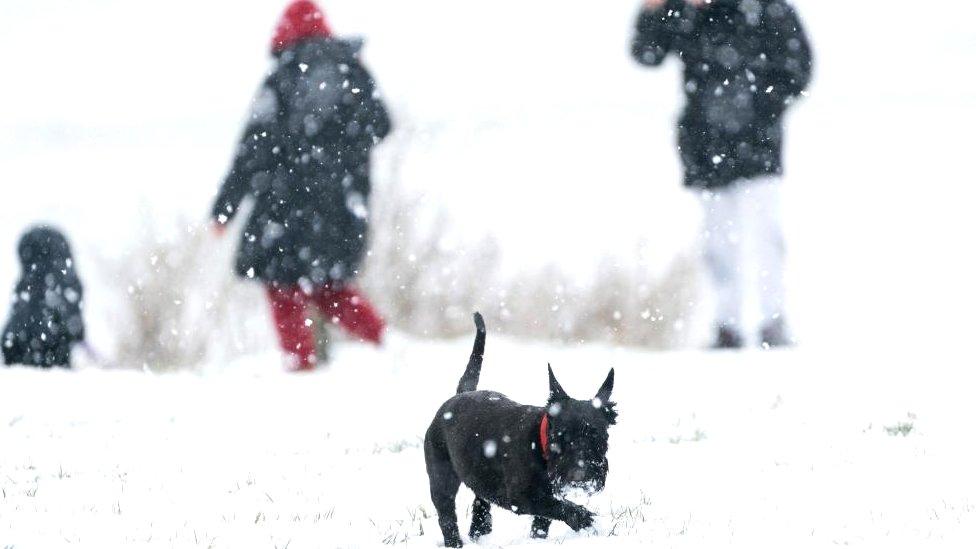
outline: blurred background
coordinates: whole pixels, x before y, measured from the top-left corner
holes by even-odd
[[[518,337],[569,342],[601,342],[658,349],[698,348],[706,343],[711,298],[701,280],[696,197],[682,188],[673,125],[682,102],[679,62],[671,58],[662,71],[643,71],[629,56],[636,2],[330,0],[323,5],[337,34],[366,38],[365,58],[392,110],[396,132],[375,151],[371,254],[362,283],[398,331],[438,339],[468,333],[470,310],[483,310],[495,328]],[[217,240],[207,231],[209,209],[231,159],[251,99],[269,63],[268,45],[282,2],[2,0],[0,9],[0,69],[5,74],[0,111],[0,289],[12,288],[19,269],[14,247],[24,227],[39,221],[53,222],[68,232],[87,291],[88,340],[114,362],[125,366],[190,367],[276,347],[262,289],[236,280],[230,270],[236,238]],[[815,77],[807,96],[788,114],[784,215],[789,246],[788,303],[800,345],[818,348],[883,346],[952,349],[966,344],[976,300],[973,285],[971,131],[976,121],[976,81],[970,68],[976,46],[972,3],[794,1],[815,50]]]

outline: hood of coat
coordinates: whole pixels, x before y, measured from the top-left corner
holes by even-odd
[[[273,52],[274,58],[285,63],[310,59],[324,56],[333,60],[340,60],[358,57],[364,45],[364,39],[357,37],[342,38],[332,37],[315,37],[297,42],[284,49]]]
[[[733,16],[740,13],[746,17],[749,21],[758,21],[767,5],[773,0],[711,0],[697,9],[704,13],[719,13],[729,16]]]
[[[40,225],[31,228],[22,236],[18,245],[18,253],[24,274],[28,274],[32,272],[47,272],[53,269],[62,270],[70,269],[72,257],[71,247],[66,238],[60,231],[50,226]]]

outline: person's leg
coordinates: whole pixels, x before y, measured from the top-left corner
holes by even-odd
[[[380,345],[385,328],[385,323],[376,310],[357,289],[347,284],[334,289],[330,286],[324,286],[316,290],[313,296],[316,304],[327,321],[339,324],[347,331],[364,341]]]
[[[782,229],[780,211],[780,178],[770,177],[751,182],[743,186],[742,203],[744,213],[751,219],[751,236],[754,243],[758,273],[758,293],[762,318],[761,339],[763,346],[778,346],[790,344],[790,340],[785,323],[785,289],[784,285],[785,243]]]
[[[295,369],[302,370],[314,368],[316,360],[314,340],[306,310],[307,296],[298,286],[287,286],[277,287],[269,284],[266,288],[271,306],[273,317],[282,349],[296,359]]]
[[[704,213],[703,250],[705,262],[715,289],[717,304],[715,320],[718,332],[715,347],[738,347],[742,345],[740,334],[742,290],[742,272],[740,264],[742,230],[738,191],[736,185],[720,189],[705,191],[700,195]]]

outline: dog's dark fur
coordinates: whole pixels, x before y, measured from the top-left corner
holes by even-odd
[[[534,515],[532,537],[546,538],[551,521],[560,519],[575,530],[591,527],[593,513],[560,497],[563,489],[576,486],[599,490],[603,488],[608,470],[607,452],[608,428],[615,423],[617,413],[609,399],[615,375],[612,369],[593,400],[574,400],[565,393],[549,367],[550,396],[546,407],[519,405],[498,392],[476,390],[482,363],[486,333],[482,317],[475,313],[477,332],[470,360],[457,388],[457,394],[440,407],[426,434],[425,455],[432,498],[447,547],[462,547],[462,542],[457,523],[455,499],[461,481],[474,492],[473,519],[469,535],[473,539],[491,532],[490,504],[521,514]],[[548,461],[544,456],[540,442],[540,426],[546,413],[548,417]]]

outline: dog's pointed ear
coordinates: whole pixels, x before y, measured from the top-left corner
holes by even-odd
[[[610,397],[614,383],[614,370],[612,367],[605,381],[598,391],[593,401],[594,406],[600,408],[606,416],[607,420],[610,425],[616,425],[618,414],[616,410],[616,403],[610,401]]]
[[[594,397],[604,403],[609,402],[610,396],[613,388],[615,372],[613,368],[611,368],[604,382]]]
[[[568,395],[561,386],[557,380],[550,365],[548,366],[549,388],[550,395],[549,398],[549,402],[554,402],[569,399]]]

